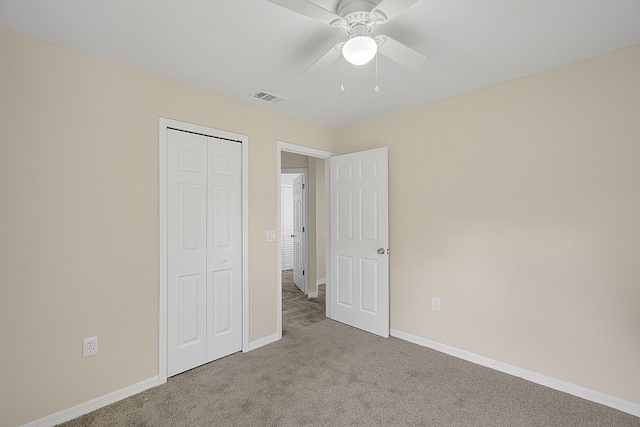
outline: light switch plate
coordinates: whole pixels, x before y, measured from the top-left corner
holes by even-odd
[[[275,235],[275,231],[267,231],[266,236],[267,241],[269,242],[274,241],[276,240]]]

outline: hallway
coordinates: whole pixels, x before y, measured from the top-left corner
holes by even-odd
[[[292,270],[283,270],[282,275],[282,335],[285,336],[291,331],[303,328],[326,319],[325,305],[326,303],[326,286],[322,285],[318,286],[318,298],[309,298],[302,292],[298,288],[293,281],[293,274]]]

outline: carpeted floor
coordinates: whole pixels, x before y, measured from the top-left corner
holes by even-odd
[[[493,426],[640,427],[640,418],[431,350],[394,338],[385,339],[327,319],[302,329],[295,330],[281,340],[245,354],[238,353],[173,377],[165,384],[68,422],[64,427],[97,426],[429,426],[488,427]]]

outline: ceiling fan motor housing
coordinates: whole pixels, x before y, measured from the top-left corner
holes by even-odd
[[[345,19],[348,25],[352,26],[355,24],[361,23],[365,24],[371,22],[370,12],[381,2],[378,0],[342,0],[338,7],[338,15]]]
[[[368,36],[371,31],[373,30],[373,26],[369,26],[365,24],[360,23],[356,23],[346,31],[351,37],[364,36]]]

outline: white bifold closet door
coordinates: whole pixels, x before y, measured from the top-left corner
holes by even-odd
[[[242,242],[241,143],[191,133],[169,130],[167,143],[168,157],[168,375],[171,376],[238,351],[242,350]]]

